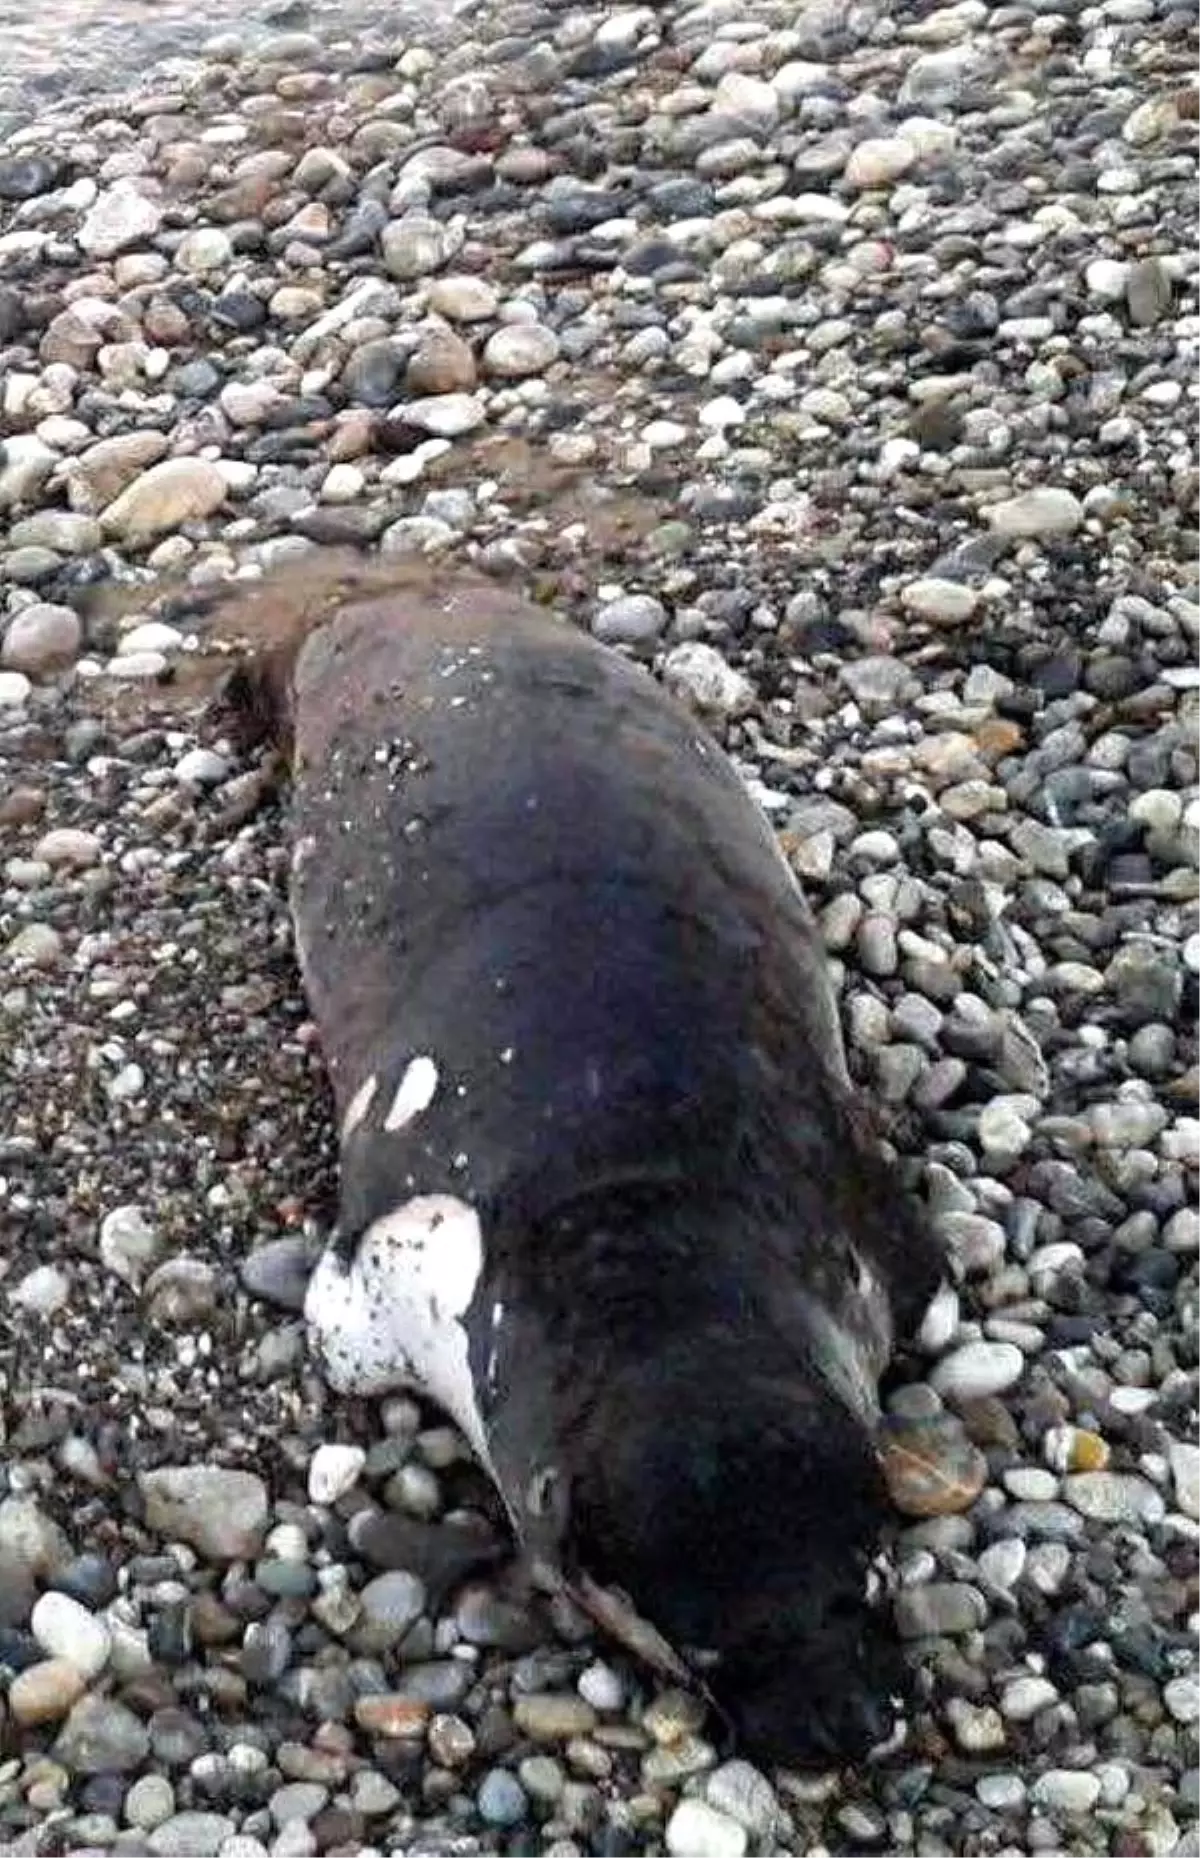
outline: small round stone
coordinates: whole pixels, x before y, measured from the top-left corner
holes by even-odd
[[[1169,1680],[1163,1687],[1163,1700],[1171,1717],[1180,1724],[1193,1724],[1200,1720],[1200,1684],[1193,1676],[1181,1676]]]
[[[498,329],[490,338],[483,351],[483,363],[487,372],[502,379],[521,379],[544,372],[558,357],[560,348],[559,340],[553,331],[538,323],[515,323]]]
[[[1025,1723],[1058,1700],[1057,1688],[1048,1679],[1032,1674],[1014,1679],[1003,1688],[1000,1701],[1001,1711],[1007,1721]]]
[[[1051,1769],[1039,1776],[1033,1784],[1032,1797],[1035,1804],[1052,1812],[1072,1816],[1081,1816],[1090,1813],[1097,1803],[1101,1789],[1101,1783],[1095,1774],[1085,1770]]]
[[[310,1462],[308,1477],[308,1495],[313,1503],[324,1506],[330,1505],[354,1487],[366,1461],[366,1453],[362,1446],[330,1443],[319,1445]]]
[[[684,1799],[676,1806],[667,1824],[666,1833],[667,1850],[675,1858],[743,1858],[748,1849],[749,1841],[746,1829],[735,1820],[699,1799]]]
[[[175,1792],[171,1782],[163,1775],[147,1774],[136,1780],[125,1795],[123,1811],[126,1822],[132,1827],[145,1831],[152,1831],[175,1813]]]
[[[518,1779],[506,1769],[493,1768],[484,1776],[477,1789],[476,1800],[479,1812],[485,1823],[498,1828],[506,1828],[521,1824],[528,1812],[528,1798]]]
[[[609,601],[600,608],[592,621],[592,629],[596,637],[606,643],[645,647],[654,643],[666,625],[667,613],[661,602],[649,595],[630,595]]]
[[[960,1420],[948,1413],[939,1413],[923,1419],[886,1419],[881,1440],[881,1459],[889,1493],[894,1506],[906,1516],[925,1517],[957,1513],[970,1507],[986,1484],[988,1468],[986,1458],[968,1438]]]
[[[617,1712],[624,1706],[626,1693],[624,1684],[620,1676],[607,1664],[596,1662],[587,1667],[581,1674],[576,1685],[581,1697],[598,1712]]]
[[[1021,1378],[1025,1368],[1025,1357],[1012,1343],[981,1341],[966,1343],[945,1356],[937,1363],[930,1376],[931,1384],[943,1397],[956,1403],[976,1400],[1005,1392]]]
[[[109,1631],[103,1620],[65,1593],[52,1590],[42,1595],[34,1608],[30,1623],[33,1635],[49,1657],[73,1664],[87,1684],[93,1681],[107,1664],[111,1648]]]
[[[0,662],[7,671],[37,677],[73,662],[78,655],[82,639],[82,627],[78,615],[69,607],[46,603],[35,603],[18,612],[10,621],[0,643]]]
[[[8,1692],[8,1704],[15,1722],[27,1727],[58,1721],[65,1717],[84,1692],[86,1681],[76,1664],[60,1658],[54,1658],[26,1666],[13,1677]]]
[[[592,1705],[580,1697],[548,1693],[523,1695],[516,1698],[513,1707],[513,1718],[519,1730],[533,1740],[551,1742],[589,1734],[595,1726],[596,1714]]]

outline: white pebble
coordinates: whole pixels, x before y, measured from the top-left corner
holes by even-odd
[[[54,1314],[66,1304],[69,1294],[69,1279],[53,1265],[35,1267],[23,1276],[11,1289],[8,1296],[14,1306],[28,1313],[44,1317]]]
[[[321,485],[319,495],[322,503],[343,504],[352,502],[362,495],[366,486],[365,474],[356,466],[347,462],[339,462],[331,466]]]
[[[184,635],[175,628],[161,621],[146,621],[133,626],[121,635],[116,648],[118,656],[151,653],[157,655],[180,649],[184,641]]]
[[[1048,1679],[1034,1674],[1017,1677],[1005,1687],[1002,1693],[1000,1707],[1005,1718],[1013,1722],[1027,1722],[1058,1699],[1057,1689]]]
[[[684,1798],[674,1810],[666,1828],[666,1845],[673,1858],[743,1858],[748,1848],[748,1834],[743,1826],[700,1800]]]
[[[330,1505],[354,1486],[366,1461],[366,1454],[361,1446],[333,1443],[319,1445],[310,1462],[308,1480],[309,1500],[318,1505]]]
[[[1100,1782],[1092,1772],[1080,1769],[1051,1769],[1038,1777],[1033,1786],[1032,1797],[1036,1804],[1051,1810],[1072,1815],[1088,1814],[1096,1804],[1100,1793]]]
[[[122,1206],[109,1213],[102,1222],[99,1235],[99,1255],[106,1268],[135,1289],[159,1253],[159,1240],[156,1231],[150,1226],[140,1208],[133,1206]]]
[[[625,1687],[619,1675],[603,1662],[596,1661],[584,1670],[577,1681],[577,1689],[581,1697],[598,1711],[612,1712],[622,1709],[625,1698]]]
[[[100,1674],[108,1660],[111,1648],[111,1639],[105,1623],[81,1604],[65,1593],[49,1590],[39,1598],[33,1609],[30,1624],[33,1636],[49,1656],[61,1659],[72,1666],[89,1683]]]
[[[982,1805],[994,1811],[1011,1811],[1019,1809],[1024,1803],[1026,1796],[1025,1783],[1018,1774],[1002,1772],[982,1775],[975,1783],[976,1796]]]
[[[1028,1551],[1024,1541],[1016,1537],[1006,1537],[989,1544],[978,1556],[978,1567],[981,1578],[992,1588],[1007,1591],[1015,1585],[1024,1570]]]
[[[210,749],[199,747],[185,753],[175,764],[173,771],[175,779],[182,785],[205,787],[216,785],[227,778],[231,770],[230,764],[227,758]]]
[[[927,1308],[917,1335],[917,1344],[923,1353],[933,1356],[942,1354],[958,1331],[960,1320],[960,1297],[954,1286],[944,1281]]]
[[[1185,1675],[1171,1679],[1163,1686],[1162,1697],[1168,1711],[1175,1721],[1185,1724],[1195,1723],[1200,1716],[1200,1690],[1195,1677]]]
[[[1004,1342],[977,1341],[967,1343],[942,1359],[932,1371],[930,1380],[936,1391],[951,1400],[973,1400],[1001,1393],[1016,1384],[1024,1371],[1025,1359],[1020,1350],[1012,1344]]]
[[[934,625],[953,626],[963,624],[972,618],[978,606],[978,593],[966,584],[942,577],[930,576],[912,582],[901,591],[900,599],[905,611]]]
[[[308,1542],[304,1529],[297,1523],[284,1522],[277,1525],[267,1535],[264,1545],[264,1556],[291,1562],[304,1563],[308,1560]]]

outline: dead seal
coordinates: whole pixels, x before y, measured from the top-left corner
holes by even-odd
[[[251,733],[273,736],[291,761],[295,837],[290,888],[297,951],[340,1117],[340,1200],[336,1233],[309,1283],[305,1308],[311,1339],[335,1390],[369,1396],[414,1386],[454,1417],[499,1490],[519,1542],[587,1594],[622,1589],[671,1645],[707,1654],[713,1688],[751,1754],[789,1762],[857,1757],[888,1735],[901,1661],[868,1592],[886,1501],[876,1448],[880,1379],[897,1344],[913,1332],[940,1280],[941,1256],[907,1205],[851,1085],[821,947],[800,892],[769,828],[716,743],[645,672],[500,587],[459,576],[328,600],[300,639],[239,669],[228,693]]]

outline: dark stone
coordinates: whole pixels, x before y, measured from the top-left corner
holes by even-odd
[[[151,1618],[147,1630],[148,1650],[157,1662],[172,1667],[185,1664],[193,1651],[190,1606],[184,1602],[165,1606]]]
[[[181,365],[170,374],[170,385],[181,399],[208,399],[217,392],[223,383],[223,373],[207,358],[200,357]]]
[[[993,334],[1000,324],[1000,306],[991,291],[973,290],[948,308],[944,318],[946,328],[955,340],[969,340]]]
[[[25,303],[21,293],[9,286],[1,286],[0,291],[0,345],[15,341],[27,326],[27,313]]]
[[[321,395],[307,395],[290,399],[286,397],[270,406],[266,411],[264,423],[269,430],[280,431],[330,420],[334,410],[330,402]]]
[[[329,546],[357,546],[375,541],[390,519],[389,511],[367,506],[349,505],[317,505],[300,513],[291,524],[294,531],[317,543]]]
[[[645,202],[656,219],[666,222],[697,217],[702,218],[712,216],[716,205],[714,188],[709,183],[688,177],[672,177],[651,187],[645,197]]]
[[[316,1248],[302,1237],[288,1236],[268,1242],[252,1251],[243,1263],[240,1273],[243,1285],[252,1295],[296,1313],[302,1311],[308,1281],[316,1261]]]
[[[128,1777],[118,1774],[101,1774],[92,1776],[85,1781],[80,1791],[79,1806],[83,1812],[104,1814],[119,1822],[123,1800],[128,1787]]]
[[[548,232],[556,236],[586,232],[610,219],[624,217],[631,205],[630,196],[600,190],[580,189],[575,192],[552,195],[543,202],[540,216]]]
[[[220,327],[242,333],[247,333],[259,328],[266,322],[268,313],[265,304],[251,292],[232,290],[221,294],[212,305],[209,313],[212,321]]]
[[[594,79],[613,74],[634,63],[638,56],[636,45],[593,45],[584,48],[567,61],[564,74],[569,78]]]
[[[11,201],[25,201],[52,191],[63,180],[63,164],[58,160],[45,154],[13,155],[0,159],[0,199]]]
[[[368,196],[358,203],[325,249],[329,258],[340,260],[367,255],[374,251],[383,228],[388,223],[390,216],[386,204]]]
[[[351,401],[371,408],[384,408],[392,404],[398,396],[400,383],[406,364],[406,357],[395,342],[385,337],[364,344],[353,352],[344,365],[340,378],[341,386]]]
[[[112,1564],[103,1556],[89,1553],[80,1555],[49,1583],[53,1588],[66,1594],[91,1610],[100,1610],[116,1595],[118,1585],[117,1574]]]
[[[0,1611],[0,1673],[6,1671],[13,1675],[43,1660],[46,1654],[32,1636],[5,1622]]]
[[[210,1746],[210,1737],[204,1725],[194,1716],[180,1708],[165,1707],[155,1712],[149,1724],[152,1751],[155,1759],[168,1769],[188,1766],[200,1755],[207,1752]]]

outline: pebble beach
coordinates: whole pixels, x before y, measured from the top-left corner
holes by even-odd
[[[766,1858],[766,1854],[1198,1855],[1198,997],[1197,42],[1191,2],[715,0],[622,6],[488,0],[469,8],[304,5],[188,13],[171,1],[82,11],[60,34],[27,7],[0,7],[0,1627],[0,1854],[183,1858],[518,1854]],[[370,1546],[396,1527],[474,1512],[485,1486],[453,1429],[405,1396],[365,1406],[334,1399],[307,1359],[299,1303],[333,1208],[333,1131],[289,941],[286,811],[181,690],[224,593],[338,549],[461,562],[505,578],[651,668],[719,737],[778,831],[830,951],[853,1071],[876,1101],[954,1267],[888,1406],[895,1622],[916,1674],[906,1740],[855,1773],[763,1772],[719,1746],[701,1708],[599,1640],[565,1604],[519,1604],[498,1577],[443,1595],[420,1560],[384,1568]]]

